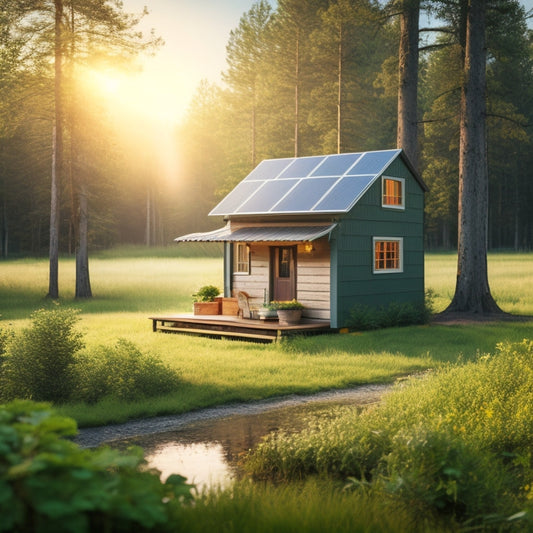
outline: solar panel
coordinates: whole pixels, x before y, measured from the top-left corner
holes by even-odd
[[[364,192],[374,179],[373,175],[368,176],[348,177],[341,178],[332,189],[312,210],[314,212],[344,212],[350,209],[353,204],[357,201],[363,192]]]
[[[257,183],[253,182],[242,181],[212,210],[210,214],[215,215],[224,215],[232,213],[255,192],[256,192],[258,187]]]
[[[352,153],[348,154],[342,154],[327,156],[322,164],[315,171],[310,174],[310,176],[341,176],[346,173],[346,172],[361,155],[360,153]]]
[[[383,151],[340,154],[294,158],[264,160],[212,210],[210,215],[279,214],[339,212],[345,212],[352,208],[359,198],[401,152],[401,150],[387,150]]]
[[[352,167],[348,173],[350,175],[362,175],[373,174],[375,175],[383,171],[385,166],[388,166],[391,160],[391,154],[395,154],[399,151],[395,150],[394,151],[372,152],[367,152],[359,159],[354,167]]]
[[[252,196],[237,209],[236,208],[235,213],[266,213],[299,181],[295,179],[287,179],[285,180],[271,180],[265,181],[263,186]]]
[[[292,163],[278,176],[279,179],[284,178],[301,178],[309,176],[312,171],[325,159],[323,155],[319,157],[307,157],[298,159],[294,159]]]
[[[260,180],[265,180],[274,179],[289,165],[296,159],[293,158],[286,159],[263,160],[243,181]]]
[[[278,203],[272,209],[273,212],[305,212],[311,210],[313,207],[336,182],[339,178],[314,178],[312,179],[302,180]]]

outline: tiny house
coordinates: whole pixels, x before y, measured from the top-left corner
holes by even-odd
[[[264,160],[247,176],[210,212],[209,216],[224,218],[225,225],[219,229],[205,233],[195,233],[176,238],[176,242],[197,241],[224,243],[224,294],[229,297],[242,290],[248,293],[253,303],[260,307],[266,300],[298,300],[305,306],[304,317],[328,320],[332,328],[344,327],[354,305],[385,306],[391,302],[420,303],[424,301],[424,244],[423,233],[425,184],[400,149],[378,151]]]

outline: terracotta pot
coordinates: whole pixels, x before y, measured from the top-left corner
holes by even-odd
[[[220,311],[220,301],[214,301],[212,302],[194,302],[193,309],[194,315],[218,315]]]
[[[302,315],[302,309],[292,309],[290,310],[278,310],[277,312],[279,320],[279,325],[286,326],[295,325],[299,323]]]
[[[221,301],[221,315],[231,315],[236,316],[239,312],[239,308],[237,298],[223,298]]]

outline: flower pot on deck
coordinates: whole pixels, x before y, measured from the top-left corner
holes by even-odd
[[[221,314],[224,315],[237,316],[239,313],[239,308],[237,298],[225,297],[221,299]]]
[[[194,315],[218,315],[220,312],[220,301],[214,301],[212,302],[193,302],[193,311]]]
[[[277,312],[280,326],[287,326],[296,325],[300,322],[302,314],[302,309],[294,309],[286,310],[278,309]]]

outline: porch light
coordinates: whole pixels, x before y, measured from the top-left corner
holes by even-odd
[[[315,250],[313,244],[310,242],[304,244],[304,250],[306,253],[310,253],[314,251]]]

